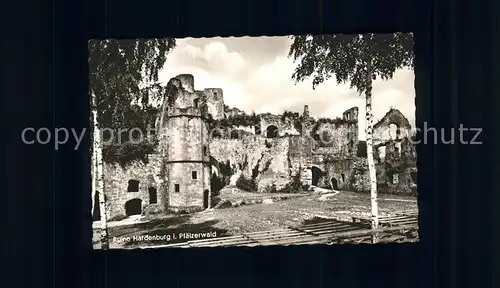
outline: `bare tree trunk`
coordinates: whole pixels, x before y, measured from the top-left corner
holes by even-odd
[[[91,198],[91,202],[92,200],[91,207],[91,215],[92,219],[94,217],[95,201],[95,197],[97,189],[96,172],[96,149],[95,140],[94,142],[95,137],[94,136],[95,132],[93,132],[92,139],[92,147],[91,151],[92,155],[91,160],[91,173],[92,179]],[[92,122],[90,123],[94,123],[95,119],[94,115],[92,115]]]
[[[93,100],[94,104],[92,109],[94,134],[93,133],[95,152],[96,164],[95,175],[96,187],[99,194],[99,203],[101,227],[101,249],[107,249],[109,248],[107,220],[107,214],[105,193],[104,186],[103,164],[101,135],[97,119],[97,114],[95,96],[93,96]]]
[[[379,217],[377,187],[376,170],[373,153],[373,123],[372,100],[372,74],[370,65],[368,65],[368,83],[365,96],[366,106],[366,139],[367,159],[369,174],[370,185],[371,205],[372,229],[377,229],[379,224]],[[378,239],[378,234],[377,236],[375,232],[373,235],[373,243],[376,243]]]

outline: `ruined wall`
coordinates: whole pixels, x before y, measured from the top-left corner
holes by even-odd
[[[397,167],[393,167],[382,165],[377,165],[377,183],[378,189],[380,193],[392,194],[407,195],[415,195],[417,187],[416,176],[417,178],[417,167],[405,167],[401,168]]]
[[[146,212],[159,212],[164,210],[162,204],[165,200],[166,195],[161,191],[160,187],[161,181],[160,177],[161,157],[155,155],[151,155],[147,164],[141,161],[135,161],[124,167],[117,164],[104,163],[103,168],[105,190],[108,202],[108,214],[109,219],[126,216],[125,205],[127,201],[134,199],[141,199]],[[129,180],[139,180],[139,192],[127,192]],[[157,204],[150,204],[148,188],[155,188],[157,191]]]
[[[358,120],[359,112],[359,108],[357,107],[353,107],[347,110],[343,113],[343,119],[346,120],[353,120],[357,121]]]
[[[190,74],[181,74],[175,77],[175,78],[179,80],[183,89],[187,91],[189,93],[193,93],[194,91],[194,76]]]
[[[374,125],[373,132],[373,141],[374,145],[391,140],[401,139],[411,136],[411,125],[407,119],[399,110],[395,109],[390,109],[388,113],[379,121]],[[392,127],[392,125],[396,125]]]
[[[239,126],[234,126],[230,129],[239,132],[239,131],[243,131],[247,133],[254,134],[255,134],[255,128],[252,124],[252,126],[248,126],[238,125]],[[225,133],[228,135],[230,135],[230,133]]]
[[[210,165],[206,163],[190,162],[185,162],[183,163],[172,163],[168,164],[169,176],[168,190],[169,192],[169,208],[174,211],[186,209],[199,210],[204,208],[204,190],[210,190]],[[196,179],[193,179],[193,172],[196,172]],[[178,185],[178,189],[176,189],[176,185]]]
[[[289,152],[290,170],[290,174],[293,178],[297,173],[301,173],[301,180],[302,184],[311,185],[312,175],[309,166],[312,161],[312,150],[313,146],[312,139],[308,137],[298,136],[293,136],[288,138],[289,140]]]
[[[258,165],[259,173],[257,180],[259,187],[263,187],[276,180],[276,185],[280,186],[289,182],[288,138],[280,138],[268,139],[258,136],[254,136],[241,139],[213,139],[210,144],[210,148],[211,156],[217,161],[221,163],[225,163],[229,162],[234,169],[236,174],[231,180],[233,186],[240,172],[247,178],[251,178],[253,169]]]
[[[224,113],[224,105],[223,90],[219,88],[208,88],[203,90],[203,93],[206,98],[208,108],[208,112],[212,115],[213,119],[218,120],[223,119],[225,114]]]
[[[341,155],[356,155],[357,151],[358,135],[358,126],[356,121],[341,121],[343,122],[327,123],[318,123],[316,128],[309,133],[316,134],[316,146],[318,148],[316,153],[320,154]]]
[[[282,132],[283,130],[282,124],[281,117],[276,115],[265,114],[260,116],[260,130],[263,136],[265,136],[267,132],[267,128],[272,125],[277,127],[277,131],[279,136]]]
[[[399,194],[407,194],[407,195],[416,193],[416,179],[415,181],[417,171],[416,164],[416,148],[407,137],[401,140],[392,140],[377,145],[375,151],[380,152],[382,146],[385,155],[381,155],[381,153],[374,153],[374,159],[376,163],[378,188],[382,193]]]
[[[324,181],[329,181],[332,177],[337,181],[338,189],[362,192],[367,192],[370,190],[369,177],[367,166],[366,159],[357,157],[341,159],[329,159],[325,160],[325,169],[326,175],[323,177]],[[323,184],[330,184],[327,182]]]
[[[289,118],[285,118],[284,121],[281,121],[281,128],[279,132],[279,136],[285,136],[289,135],[292,136],[296,136],[300,135],[300,133],[297,129],[294,124],[294,120]]]

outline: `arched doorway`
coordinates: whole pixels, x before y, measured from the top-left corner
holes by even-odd
[[[142,200],[138,198],[127,201],[125,204],[125,208],[126,216],[136,215],[140,215],[142,211]]]
[[[266,130],[266,137],[269,138],[274,138],[278,137],[278,127],[274,125],[269,125]]]
[[[310,183],[314,186],[318,186],[318,185],[323,174],[323,171],[319,168],[317,166],[313,166],[311,167],[312,173],[312,183]]]
[[[204,207],[205,209],[209,208],[209,199],[210,201],[209,196],[209,190],[205,190],[203,193],[203,199]]]
[[[331,178],[330,182],[331,180],[332,189],[334,190],[338,190],[338,183],[336,179],[335,178]]]

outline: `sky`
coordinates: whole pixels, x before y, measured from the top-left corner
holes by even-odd
[[[313,91],[312,86],[312,79],[307,79],[303,82],[295,83],[291,77],[298,63],[294,63],[292,58],[287,58],[292,39],[286,37],[265,37],[191,38],[177,39],[177,46],[169,54],[165,65],[159,74],[160,81],[166,84],[171,78],[181,74],[193,74],[195,90],[202,90],[206,88],[219,88],[223,89],[224,103],[230,107],[236,107],[248,113],[252,112],[261,113],[269,112],[278,114],[286,111],[302,112],[305,104],[309,105],[310,115],[314,117],[325,117],[332,118],[341,117],[344,111],[355,106],[359,107],[360,122],[359,139],[365,139],[364,126],[364,98],[354,89],[350,89],[348,84],[338,84],[332,79],[321,84]],[[415,114],[415,92],[413,71],[405,69],[396,72],[393,80],[374,80],[372,104],[375,122],[384,116],[391,107],[398,109],[405,115],[414,128]]]

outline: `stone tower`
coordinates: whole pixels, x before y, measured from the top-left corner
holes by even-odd
[[[358,115],[359,111],[358,107],[353,107],[347,110],[343,113],[343,119],[345,120],[354,121],[358,121]]]
[[[161,144],[164,152],[164,192],[168,201],[165,205],[167,209],[174,212],[181,211],[197,211],[210,207],[210,178],[211,174],[208,125],[206,121],[207,113],[206,100],[203,93],[194,91],[194,79],[192,75],[183,74],[171,79],[167,85],[167,93],[164,104],[166,105],[163,128],[165,135]]]
[[[305,119],[309,118],[309,107],[308,105],[304,105],[303,118]]]

